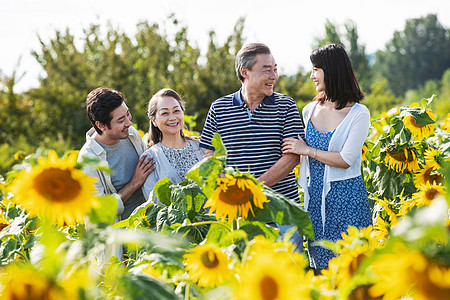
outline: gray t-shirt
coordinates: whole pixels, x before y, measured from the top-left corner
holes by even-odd
[[[118,191],[124,187],[131,179],[133,175],[139,159],[138,155],[130,140],[128,138],[122,139],[115,145],[107,145],[100,143],[107,153],[106,155],[108,164],[113,172],[111,178],[114,188]],[[140,188],[135,191],[124,205],[125,207],[124,211],[121,216],[124,219],[128,218],[134,210],[137,207],[145,202],[145,199]]]

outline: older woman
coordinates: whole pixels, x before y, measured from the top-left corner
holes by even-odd
[[[147,200],[155,185],[158,181],[164,178],[169,178],[172,183],[179,183],[186,179],[186,174],[190,168],[203,158],[204,154],[204,150],[199,146],[199,142],[183,135],[184,119],[184,104],[177,92],[171,89],[162,89],[155,94],[150,100],[148,106],[148,115],[150,119],[150,148],[141,155],[153,157],[155,164],[155,169],[147,178],[142,188],[143,193]],[[156,203],[160,203],[155,196],[152,200]]]

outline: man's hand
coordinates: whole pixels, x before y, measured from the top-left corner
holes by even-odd
[[[202,157],[205,158],[211,156],[215,155],[214,154],[214,150],[206,149],[205,151],[205,155]]]
[[[142,156],[139,160],[130,183],[133,183],[136,187],[136,189],[141,187],[147,178],[150,173],[155,169],[154,164],[153,157]]]
[[[124,203],[129,199],[134,192],[142,186],[150,173],[154,171],[155,167],[153,165],[156,163],[153,161],[153,157],[142,156],[139,160],[133,175],[131,179],[118,193]]]

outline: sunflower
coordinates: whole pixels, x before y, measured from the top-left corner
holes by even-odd
[[[63,289],[57,285],[45,275],[30,268],[19,267],[16,265],[9,265],[2,273],[0,277],[0,289],[1,299],[12,300],[45,299],[53,300],[66,299],[79,299],[79,295],[77,294],[68,293]]]
[[[364,259],[369,256],[378,246],[378,242],[374,234],[372,225],[365,228],[358,229],[358,228],[351,226],[348,229],[347,233],[342,233],[342,239],[337,241],[337,256],[333,258],[329,261],[329,268],[322,271],[323,276],[333,282],[341,288],[348,287],[355,273],[358,269]]]
[[[401,205],[399,209],[399,213],[398,216],[400,217],[404,217],[412,208],[416,206],[416,202],[410,199],[406,200],[401,200],[400,203]]]
[[[25,155],[24,152],[20,151],[19,151],[15,153],[14,156],[14,160],[19,161],[21,161],[25,159]]]
[[[10,225],[10,223],[4,215],[2,210],[1,212],[1,208],[0,210],[1,214],[0,215],[0,231],[1,231],[6,227]]]
[[[218,178],[217,181],[218,186],[205,204],[204,208],[211,207],[209,214],[211,215],[216,210],[216,218],[219,219],[228,217],[229,222],[235,221],[239,215],[245,220],[247,218],[249,209],[254,216],[253,205],[262,209],[264,203],[269,201],[262,191],[260,184],[257,183],[255,179],[245,174],[238,173],[234,176],[230,174],[226,173],[224,178]]]
[[[230,261],[225,253],[219,248],[209,245],[200,245],[190,250],[190,253],[184,255],[187,272],[194,282],[197,282],[200,287],[213,287],[224,284],[225,282],[233,277],[233,272],[229,267]]]
[[[443,120],[442,125],[442,129],[446,131],[447,133],[450,132],[450,113],[447,113],[447,115],[445,119]]]
[[[378,215],[378,216],[376,219],[374,229],[375,235],[375,239],[380,242],[378,243],[381,245],[385,242],[389,233],[388,225],[383,218],[380,218],[382,217]]]
[[[419,170],[414,176],[414,182],[416,186],[427,183],[427,182],[434,183],[440,183],[444,180],[442,174],[436,173],[434,167],[432,166],[425,166],[425,167]]]
[[[361,162],[363,162],[367,160],[367,159],[366,155],[365,155],[368,150],[368,148],[366,144],[367,143],[364,143],[362,149],[362,158]]]
[[[94,194],[95,189],[94,185],[95,179],[87,176],[80,170],[75,168],[77,156],[77,152],[73,152],[67,157],[59,159],[55,151],[51,150],[48,156],[48,160],[42,157],[38,158],[38,165],[34,168],[22,171],[18,175],[10,186],[10,191],[15,195],[15,202],[21,204],[26,211],[33,215],[37,215],[45,217],[59,225],[68,224],[72,224],[82,221],[88,212],[94,207],[98,207],[99,203]]]
[[[413,273],[423,273],[427,266],[427,261],[423,255],[420,252],[407,249],[404,244],[399,243],[394,248],[392,253],[388,252],[375,256],[375,260],[371,264],[370,269],[379,279],[369,290],[370,295],[373,297],[377,297],[384,296],[383,299],[399,299],[409,294],[414,283]]]
[[[383,200],[379,199],[375,197],[375,199],[380,206],[381,206],[388,216],[388,218],[390,223],[390,227],[394,227],[398,222],[398,216],[396,212],[391,208],[389,201],[385,199]]]
[[[413,199],[415,200],[415,204],[418,206],[422,206],[430,204],[438,195],[445,195],[444,187],[437,184],[428,182],[424,184],[420,184],[418,187],[419,191],[413,194]]]
[[[297,299],[310,299],[310,291],[309,284],[304,273],[303,269],[292,263],[288,256],[282,255],[277,255],[269,250],[253,254],[250,260],[245,260],[243,264],[238,269],[238,277],[240,280],[233,292],[236,300],[245,300],[250,299],[254,300]]]
[[[440,164],[441,158],[441,156],[439,151],[435,149],[431,148],[430,148],[426,150],[424,154],[425,156],[425,161],[427,165],[428,166],[432,167],[435,170],[439,170],[441,167],[441,162]]]
[[[410,130],[413,135],[416,139],[420,140],[425,137],[427,137],[432,133],[434,132],[434,123],[432,124],[425,125],[417,124],[413,116],[407,115],[409,116],[405,116],[403,121],[406,128]],[[431,118],[435,117],[432,113],[424,112]],[[432,116],[429,115],[432,114]]]
[[[416,152],[414,148],[406,148],[402,149],[390,148],[386,148],[386,154],[385,161],[388,166],[392,169],[398,172],[403,172],[406,168],[410,171],[415,173],[419,169],[419,165],[417,160],[417,156]]]
[[[275,255],[283,255],[289,257],[293,264],[295,264],[300,268],[306,267],[306,262],[305,258],[302,254],[295,251],[295,246],[289,241],[286,242],[278,240],[274,241],[267,239],[262,235],[257,235],[253,240],[249,242],[246,254],[250,260],[253,255],[260,253],[269,251]]]
[[[160,273],[156,270],[154,269],[152,265],[149,264],[149,265],[143,268],[142,271],[145,274],[151,277],[158,278],[160,277]]]
[[[413,276],[416,288],[415,291],[416,295],[413,299],[447,299],[450,294],[450,268],[447,266],[439,266],[433,263],[429,262],[425,272],[417,272],[413,273]]]

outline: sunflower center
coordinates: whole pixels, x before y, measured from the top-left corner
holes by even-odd
[[[48,168],[40,173],[35,179],[33,185],[35,190],[44,197],[54,202],[66,202],[71,200],[75,198],[79,194],[81,190],[81,186],[79,182],[73,179],[69,170],[64,170],[56,168]]]
[[[414,152],[412,149],[388,149],[387,151],[391,157],[392,157],[396,160],[402,162],[411,162],[415,161],[415,157]]]
[[[219,263],[219,262],[216,255],[213,251],[207,250],[209,251],[205,251],[201,256],[201,260],[204,266],[211,269],[217,267],[217,266]]]
[[[11,295],[11,300],[30,300],[47,299],[48,296],[49,298],[49,291],[45,290],[49,287],[38,287],[28,283],[27,283],[22,286],[22,293],[16,293],[14,290]],[[18,287],[12,287],[14,289]]]
[[[431,173],[433,170],[434,169],[430,167],[425,171],[423,175],[424,181],[425,182],[435,183],[439,183],[441,180],[441,175],[439,174],[431,174]]]
[[[224,192],[223,190],[220,192],[219,199],[224,202],[231,205],[239,205],[244,204],[250,201],[253,197],[253,193],[249,189],[245,188],[243,190],[236,185],[230,185]]]
[[[437,190],[433,189],[430,189],[425,192],[425,196],[427,200],[434,200],[434,199],[439,192]]]
[[[261,281],[260,283],[262,299],[267,300],[272,300],[277,298],[278,294],[278,285],[276,281],[271,277],[269,276],[265,276]]]

